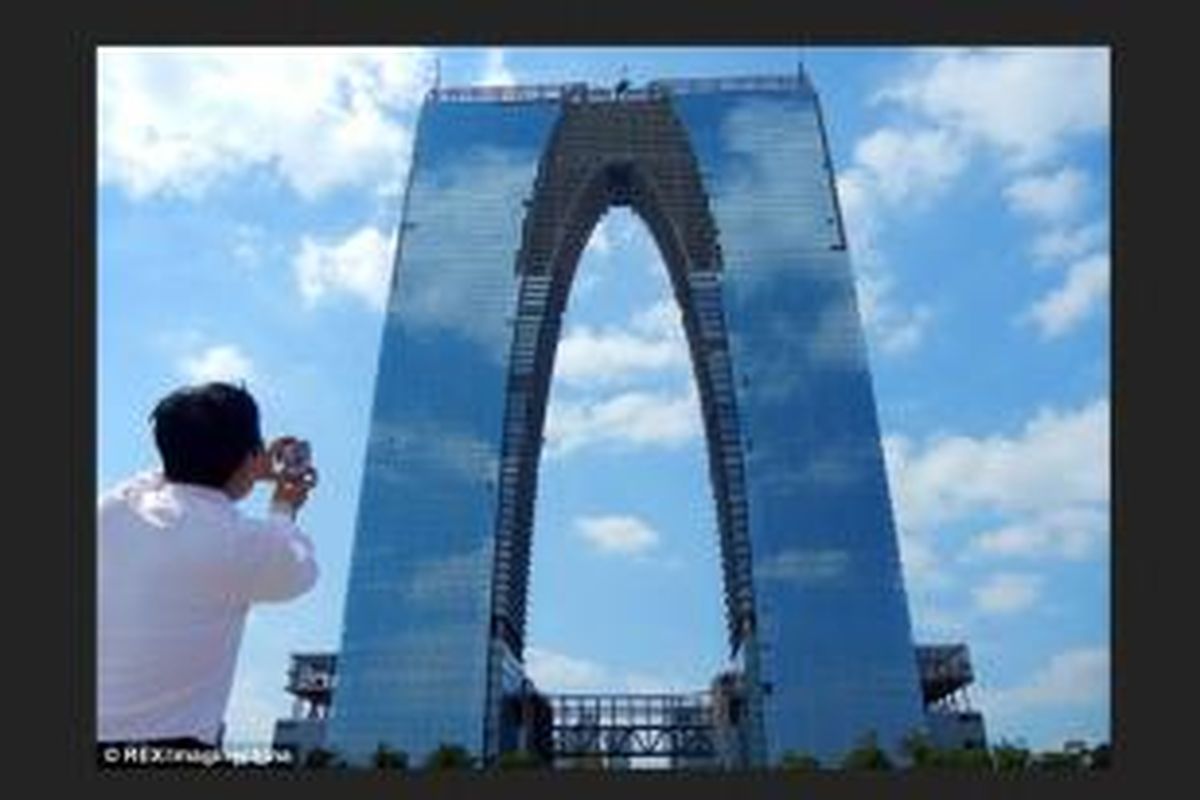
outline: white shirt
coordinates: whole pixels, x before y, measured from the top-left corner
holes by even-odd
[[[285,512],[273,510],[266,520],[246,518],[223,491],[201,486],[168,482],[158,473],[142,473],[100,497],[98,511],[97,565],[98,740],[105,741],[192,737],[216,742],[231,688],[246,615],[252,602],[289,600],[313,587],[318,572],[311,543]]]

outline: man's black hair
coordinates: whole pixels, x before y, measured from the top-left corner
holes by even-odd
[[[246,389],[226,383],[214,382],[197,386],[181,388],[168,395],[158,403],[151,415],[154,425],[154,435],[167,479],[174,482],[196,484],[222,489],[249,455],[261,451],[263,444],[259,426],[259,412],[254,398]]]

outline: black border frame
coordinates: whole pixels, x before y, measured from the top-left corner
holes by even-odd
[[[157,791],[162,780],[187,793],[222,789],[258,793],[275,785],[281,793],[304,795],[355,784],[404,791],[612,792],[675,791],[722,796],[745,789],[793,795],[797,788],[838,795],[894,790],[920,797],[938,789],[975,795],[1074,792],[1123,796],[1138,783],[1169,779],[1168,767],[1185,763],[1181,713],[1182,704],[1154,691],[1188,695],[1186,677],[1169,657],[1181,640],[1150,636],[1158,623],[1170,634],[1183,615],[1153,616],[1145,607],[1155,586],[1172,587],[1149,544],[1188,526],[1186,515],[1167,525],[1133,527],[1128,511],[1152,480],[1161,494],[1173,476],[1160,457],[1150,463],[1145,446],[1180,442],[1173,419],[1187,420],[1180,396],[1160,383],[1148,402],[1135,399],[1155,389],[1149,361],[1132,356],[1131,317],[1167,317],[1159,302],[1128,272],[1178,265],[1180,252],[1149,261],[1150,239],[1138,241],[1138,263],[1133,263],[1131,233],[1146,204],[1126,200],[1155,197],[1156,231],[1188,205],[1161,201],[1145,178],[1178,176],[1176,169],[1155,170],[1143,150],[1131,164],[1131,148],[1145,126],[1131,121],[1159,91],[1175,92],[1179,87],[1136,77],[1151,54],[1171,58],[1172,44],[1150,41],[1134,16],[1089,3],[1049,0],[1017,11],[1010,4],[838,3],[819,8],[697,0],[674,12],[662,8],[653,18],[635,3],[611,0],[601,10],[564,2],[554,9],[517,11],[510,5],[475,1],[422,11],[386,2],[339,5],[294,0],[286,5],[207,4],[184,7],[116,1],[83,10],[29,9],[52,16],[52,47],[44,49],[37,38],[16,43],[44,57],[50,72],[66,69],[64,83],[23,79],[17,96],[35,147],[50,147],[41,159],[24,159],[48,219],[68,223],[27,244],[36,261],[59,252],[66,270],[31,269],[34,278],[50,278],[54,309],[67,311],[48,325],[37,307],[23,308],[25,330],[39,333],[15,340],[19,347],[51,345],[48,354],[18,360],[13,395],[51,416],[46,426],[19,425],[25,473],[51,497],[33,505],[31,522],[10,532],[52,547],[46,566],[25,571],[34,637],[18,624],[18,651],[46,683],[41,690],[16,693],[33,711],[13,725],[22,733],[18,764],[37,763],[46,778],[64,777],[91,790],[109,782],[123,792]],[[1112,47],[1113,393],[1112,691],[1114,767],[1106,772],[1075,776],[870,775],[773,773],[714,776],[602,775],[437,775],[210,773],[97,772],[94,755],[94,647],[92,618],[96,441],[95,286],[95,47],[107,44],[303,43],[478,44],[1092,44]],[[1130,416],[1139,403],[1154,402],[1157,431]],[[45,179],[45,167],[64,170],[63,183]],[[1164,143],[1155,148],[1160,155],[1187,152]],[[1176,77],[1187,69],[1185,55],[1174,67]],[[1166,355],[1177,357],[1182,331]]]

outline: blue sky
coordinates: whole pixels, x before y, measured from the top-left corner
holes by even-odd
[[[1109,63],[1106,49],[794,48],[104,49],[99,57],[98,477],[101,488],[157,462],[146,417],[158,397],[184,382],[220,378],[244,379],[261,403],[266,434],[296,433],[312,440],[323,481],[302,515],[318,546],[323,573],[317,587],[301,600],[251,611],[228,715],[231,741],[265,741],[290,705],[282,687],[290,651],[336,649],[394,237],[419,100],[439,71],[443,85],[526,83],[789,73],[801,57],[821,96],[866,329],[910,604],[917,641],[967,641],[978,673],[971,698],[986,714],[990,738],[1021,738],[1036,748],[1109,739],[1109,351]],[[584,690],[701,689],[724,663],[720,576],[698,405],[662,262],[643,224],[625,210],[605,216],[585,251],[566,316],[552,389],[533,552],[527,668],[545,689]],[[245,505],[253,513],[266,502],[262,489]]]

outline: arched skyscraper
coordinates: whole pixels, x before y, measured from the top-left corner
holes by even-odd
[[[420,114],[383,337],[350,575],[330,744],[352,758],[363,759],[382,742],[420,759],[441,742],[459,743],[486,759],[505,748],[501,704],[520,685],[531,538],[544,418],[561,318],[581,251],[600,216],[612,205],[628,206],[645,221],[664,257],[685,327],[702,407],[723,571],[729,646],[746,691],[741,728],[751,764],[773,763],[787,750],[834,759],[870,730],[889,748],[922,724],[921,697],[865,345],[817,97],[804,75],[771,78],[664,81],[614,92],[581,85],[432,91]]]

